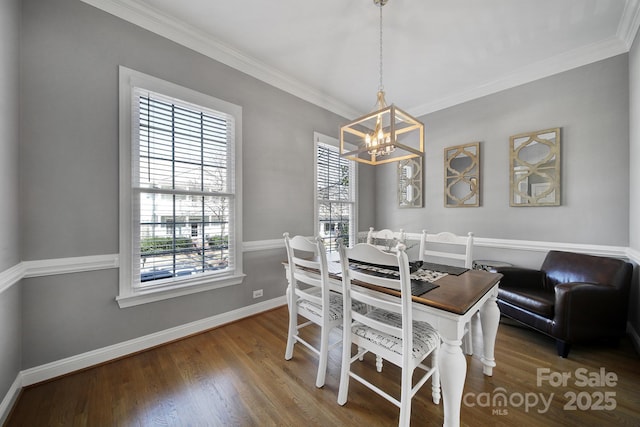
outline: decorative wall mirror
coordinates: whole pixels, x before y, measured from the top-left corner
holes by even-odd
[[[445,207],[476,207],[480,205],[480,143],[476,142],[463,145],[448,147],[444,149],[444,162],[445,178],[444,199]]]
[[[422,181],[423,172],[422,168],[423,160],[422,156],[403,160],[397,162],[398,167],[397,171],[398,179],[398,204],[400,208],[408,208],[423,207],[423,200]]]
[[[520,134],[510,137],[510,206],[560,206],[560,127],[540,131]]]

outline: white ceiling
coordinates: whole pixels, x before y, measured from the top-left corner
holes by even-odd
[[[417,116],[437,110],[628,51],[640,24],[640,0],[389,0],[383,10],[383,80],[387,100]],[[379,8],[370,0],[179,0],[82,0],[200,52],[302,98],[347,117],[359,115],[374,109],[379,80]]]

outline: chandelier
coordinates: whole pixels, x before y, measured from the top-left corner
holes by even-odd
[[[376,106],[374,111],[355,120],[341,127],[340,132],[340,150],[341,156],[358,162],[373,165],[388,163],[422,156],[424,151],[424,125],[415,118],[394,105],[387,106],[385,99],[385,93],[382,81],[383,72],[382,13],[382,8],[389,0],[373,0],[374,4],[379,7],[380,12],[379,23],[379,52],[380,56],[379,71],[379,83]]]

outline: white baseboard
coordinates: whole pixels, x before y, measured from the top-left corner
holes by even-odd
[[[4,425],[9,415],[10,411],[17,400],[17,399],[22,388],[22,380],[21,373],[19,373],[2,401],[0,403],[0,425]]]
[[[19,372],[14,382],[3,399],[0,403],[0,425],[4,424],[23,387],[31,385],[103,363],[198,333],[269,310],[282,306],[286,304],[286,297],[283,296],[214,316],[189,323],[103,348],[91,351],[49,363]]]
[[[125,356],[163,344],[228,323],[272,309],[286,304],[286,297],[282,296],[277,298],[186,324],[99,349],[80,354],[25,370],[20,373],[22,387],[34,384]]]
[[[22,388],[40,382],[83,369],[178,339],[281,306],[286,304],[286,297],[282,296],[277,298],[166,330],[103,348],[70,357],[18,372],[16,379],[0,403],[0,425],[3,425]],[[118,254],[106,254],[95,256],[77,257],[46,260],[24,261],[0,273],[0,294],[7,290],[24,278],[118,268]],[[284,247],[282,238],[266,241],[248,242],[245,252],[273,249]]]
[[[276,298],[249,306],[161,331],[110,346],[80,354],[32,368],[19,372],[14,382],[3,399],[0,403],[0,425],[4,424],[22,388],[31,385],[103,363],[141,351],[201,332],[266,311],[282,306],[286,304],[286,296]]]

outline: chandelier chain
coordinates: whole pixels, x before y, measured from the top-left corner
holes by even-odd
[[[382,8],[384,3],[381,1],[379,5],[380,12],[379,19],[379,86],[378,91],[384,91],[383,80],[383,21]]]
[[[380,7],[379,14],[379,84],[376,103],[373,112],[363,116],[345,125],[340,128],[340,156],[350,160],[371,165],[376,165],[416,158],[422,158],[424,154],[424,125],[413,117],[396,108],[393,104],[389,107],[386,103],[383,81],[383,15],[382,8],[389,0],[373,0],[374,5]],[[350,146],[358,147],[352,151]]]

